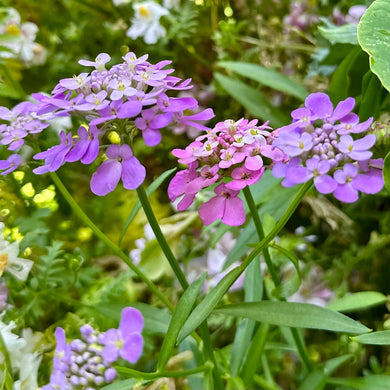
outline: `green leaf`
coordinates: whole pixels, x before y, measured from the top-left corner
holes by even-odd
[[[255,321],[245,319],[239,323],[232,347],[230,363],[230,375],[234,376],[238,375],[241,366],[249,347],[255,325]],[[248,266],[244,281],[245,302],[258,301],[262,299],[263,293],[263,287],[262,276],[260,266],[260,259],[257,258]]]
[[[139,380],[132,378],[128,379],[127,379],[102,387],[101,390],[132,390],[134,387],[139,381]]]
[[[390,69],[389,65],[390,51],[390,26],[389,22],[390,18],[390,2],[387,0],[375,0],[362,16],[358,25],[358,41],[363,50],[369,54],[370,58],[370,67],[373,73],[375,73],[381,81],[383,86],[390,92]]]
[[[146,190],[147,195],[149,196],[158,189],[161,184],[175,171],[176,171],[176,168],[174,168],[164,172],[155,180],[150,184]],[[138,200],[130,213],[130,214],[125,223],[120,234],[118,245],[120,246],[122,240],[127,230],[131,223],[134,219],[141,208],[142,207],[140,201]]]
[[[210,314],[218,303],[222,298],[226,292],[235,281],[240,275],[243,271],[242,267],[237,267],[232,270],[220,281],[216,287],[211,290],[201,302],[193,311],[185,323],[179,334],[178,339],[179,344],[182,341],[205,320]]]
[[[350,354],[331,359],[325,362],[322,367],[315,370],[308,374],[304,380],[299,387],[299,390],[323,390],[330,375],[343,364],[349,360],[353,359],[353,355]]]
[[[346,24],[342,26],[337,26],[327,27],[319,26],[318,29],[322,36],[328,40],[333,43],[343,43],[358,44],[357,31],[357,24]]]
[[[390,191],[390,151],[386,156],[384,160],[383,175],[383,177],[386,189],[389,191]]]
[[[390,385],[390,376],[386,375],[371,375],[366,377],[346,378],[331,378],[326,382],[333,384],[348,387],[349,389],[352,388],[358,390],[369,390],[367,389],[376,390],[388,390]]]
[[[265,323],[276,325],[300,328],[306,328],[327,330],[336,332],[355,333],[361,333],[370,332],[370,329],[356,321],[340,313],[318,306],[311,304],[275,301],[263,301],[261,302],[256,302],[235,304],[227,305],[215,310],[216,313],[237,316],[251,319]]]
[[[287,123],[288,119],[283,112],[271,105],[261,92],[249,86],[238,80],[223,75],[215,72],[214,77],[226,91],[254,116],[265,121],[269,120],[272,127],[280,127]]]
[[[365,292],[359,292],[347,295],[332,302],[327,305],[327,308],[333,310],[342,312],[346,312],[359,310],[378,305],[383,304],[387,301],[387,297],[381,293],[372,291]]]
[[[345,57],[339,65],[336,70],[332,76],[329,87],[329,96],[333,102],[337,102],[345,99],[349,96],[349,92],[351,81],[355,83],[357,82],[350,74],[351,70],[359,59],[360,55],[367,55],[362,51],[360,47],[356,46]]]
[[[356,341],[363,344],[382,345],[390,345],[390,330],[386,330],[384,331],[373,332],[371,333],[357,336],[351,337],[350,336],[351,340]]]
[[[363,121],[371,117],[378,118],[381,110],[382,92],[387,92],[383,89],[380,81],[377,76],[370,71],[369,71],[363,76],[362,89],[362,94],[358,114],[361,121]]]
[[[290,260],[293,264],[296,271],[291,278],[286,281],[282,281],[280,285],[274,288],[271,293],[275,297],[282,297],[286,298],[294,294],[299,289],[301,282],[301,275],[299,267],[299,261],[293,253],[278,245],[275,244],[271,246],[277,250]]]
[[[304,101],[308,94],[308,93],[302,85],[281,73],[273,69],[266,68],[256,64],[241,62],[233,62],[227,61],[225,62],[219,62],[216,64],[230,70],[244,77],[257,81],[261,84],[286,93],[296,97]]]
[[[170,356],[176,342],[178,334],[188,317],[196,301],[198,295],[207,275],[205,272],[204,274],[188,287],[179,301],[177,306],[173,314],[165,337],[160,351],[157,366],[157,370],[159,371],[163,370]]]

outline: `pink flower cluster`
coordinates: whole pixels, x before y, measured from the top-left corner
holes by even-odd
[[[242,200],[238,197],[240,190],[259,181],[264,172],[266,165],[284,161],[287,157],[278,149],[271,146],[272,138],[266,129],[270,129],[267,125],[257,126],[257,120],[249,121],[243,118],[237,121],[229,120],[217,123],[213,129],[198,137],[188,146],[184,149],[174,149],[172,152],[179,162],[188,166],[188,168],[177,173],[170,183],[168,189],[169,198],[173,201],[182,196],[177,206],[180,211],[187,209],[193,202],[197,193],[202,189],[220,182],[214,189],[216,196],[199,207],[199,214],[202,221],[206,226],[219,219],[225,224],[233,226],[242,225],[245,221],[245,213]]]

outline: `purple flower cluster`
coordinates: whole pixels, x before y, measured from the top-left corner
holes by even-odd
[[[11,111],[0,107],[0,118],[9,121],[10,125],[1,125],[0,130],[1,143],[9,145],[8,149],[12,151],[20,149],[27,134],[39,132],[49,124],[39,119],[49,120],[55,117],[77,117],[82,123],[76,134],[60,132],[60,143],[34,156],[36,160],[44,159],[44,165],[34,169],[34,173],[39,174],[55,171],[66,162],[80,161],[84,164],[92,164],[106,148],[106,159],[94,174],[91,184],[92,191],[96,194],[102,196],[114,190],[121,179],[126,189],[135,189],[143,182],[146,174],[145,169],[134,155],[130,146],[136,133],[140,131],[147,146],[156,146],[161,140],[160,130],[168,125],[177,125],[188,124],[203,130],[208,128],[197,122],[210,119],[215,115],[211,109],[207,109],[193,115],[185,115],[186,111],[198,108],[197,100],[190,97],[174,98],[167,95],[168,91],[191,89],[190,78],[184,81],[171,75],[174,69],[164,69],[171,61],[162,61],[154,65],[147,61],[147,55],[137,58],[134,53],[130,52],[123,57],[124,62],[113,66],[107,70],[106,65],[111,59],[107,53],[100,53],[94,61],[80,60],[80,65],[96,68],[90,73],[85,72],[71,78],[62,79],[53,90],[50,97],[39,93],[32,95],[38,104],[23,102]],[[9,173],[20,165],[21,157],[17,154],[13,154],[6,160],[0,161],[0,169],[4,170],[3,174]],[[110,144],[107,134],[115,131],[119,144]]]
[[[222,182],[213,190],[217,195],[199,207],[199,214],[203,223],[207,225],[218,219],[230,226],[241,225],[245,222],[245,213],[242,200],[238,196],[241,189],[257,182],[263,175],[266,163],[263,158],[270,159],[271,163],[283,161],[286,157],[283,152],[275,148],[271,144],[267,125],[257,126],[257,120],[241,119],[235,122],[229,119],[218,123],[213,129],[198,137],[188,146],[184,149],[175,149],[171,152],[178,158],[180,163],[188,165],[188,169],[179,171],[169,184],[168,191],[169,199],[173,201],[182,196],[177,206],[178,210],[185,210],[192,204],[197,193],[202,189],[217,183],[223,179],[229,179],[228,183]]]
[[[377,140],[374,134],[365,134],[372,122],[372,117],[360,124],[358,115],[351,112],[355,104],[355,100],[351,98],[342,101],[334,108],[328,96],[323,93],[313,93],[306,98],[304,108],[298,108],[291,113],[293,123],[274,131],[275,140],[272,145],[281,150],[290,158],[288,163],[277,163],[273,168],[273,174],[277,177],[285,177],[281,184],[285,187],[290,187],[313,179],[316,189],[323,194],[333,194],[338,200],[349,203],[358,200],[358,191],[365,193],[372,194],[379,192],[384,186],[382,174],[383,159],[371,159],[373,154],[371,150]]]
[[[64,330],[59,327],[55,330],[56,344],[53,361],[53,372],[47,385],[43,386],[41,390],[75,390],[79,389],[88,390],[98,389],[102,386],[115,380],[117,373],[112,364],[120,358],[126,359],[131,363],[135,363],[141,355],[143,347],[143,340],[141,333],[143,326],[143,318],[140,312],[132,307],[123,309],[118,329],[110,329],[103,333],[98,333],[89,325],[85,325],[80,328],[82,339],[75,339],[70,344],[66,343]]]
[[[37,113],[38,105],[30,102],[22,102],[10,110],[5,107],[0,107],[0,119],[10,123],[8,124],[4,123],[0,125],[0,143],[5,146],[6,146],[9,151],[14,152],[20,149],[24,145],[26,137],[31,134],[38,134],[50,124],[44,121],[44,117],[40,117]],[[13,153],[5,160],[0,160],[0,170],[2,170],[1,174],[5,175],[13,171],[18,168],[22,161],[21,155]]]

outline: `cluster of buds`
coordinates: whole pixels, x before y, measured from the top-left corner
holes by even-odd
[[[171,181],[168,188],[168,194],[172,202],[178,197],[183,196],[177,206],[178,210],[186,210],[192,203],[197,193],[202,189],[222,181],[214,190],[216,195],[200,207],[199,214],[203,223],[207,225],[220,218],[223,223],[230,225],[242,225],[245,221],[245,213],[242,200],[238,196],[240,190],[260,180],[267,165],[284,161],[286,157],[284,153],[272,146],[272,138],[266,129],[270,129],[267,125],[257,126],[257,120],[241,119],[235,122],[231,120],[217,123],[213,129],[198,137],[185,149],[174,149],[172,153],[178,158],[180,163],[188,165],[188,169],[179,171]]]
[[[383,159],[371,159],[373,154],[371,150],[377,140],[374,134],[366,134],[372,122],[372,117],[360,124],[358,115],[351,112],[356,102],[352,97],[340,102],[334,109],[328,95],[321,93],[313,93],[307,97],[304,108],[295,109],[292,113],[293,123],[274,131],[275,138],[273,145],[290,157],[288,163],[276,163],[273,169],[273,174],[277,177],[285,177],[281,184],[287,188],[313,179],[315,187],[320,193],[327,194],[332,193],[338,200],[349,203],[354,202],[358,199],[358,191],[370,194],[378,193],[382,188],[384,184],[382,175]]]
[[[56,344],[53,361],[53,372],[47,385],[43,386],[41,390],[75,390],[80,389],[91,390],[98,389],[102,386],[113,382],[118,375],[112,364],[121,357],[131,363],[135,363],[141,355],[143,347],[143,339],[141,333],[143,326],[143,318],[140,312],[136,309],[129,307],[123,309],[118,329],[110,329],[105,332],[99,333],[89,325],[85,325],[80,328],[82,339],[75,339],[69,345],[66,341],[64,329],[58,327],[55,332]]]
[[[0,126],[0,137],[2,145],[8,145],[8,150],[15,153],[0,162],[0,169],[6,174],[16,169],[23,161],[18,153],[27,135],[41,132],[52,118],[70,116],[80,118],[81,124],[76,135],[60,131],[60,144],[35,155],[34,159],[38,160],[43,159],[45,164],[35,169],[33,173],[40,174],[55,171],[66,162],[80,161],[84,164],[92,164],[105,149],[107,159],[100,165],[91,182],[91,188],[94,193],[101,196],[113,191],[122,178],[125,189],[135,189],[143,182],[146,174],[145,169],[133,154],[131,147],[134,136],[140,131],[147,146],[156,146],[161,140],[161,129],[169,125],[186,124],[202,129],[207,128],[196,121],[208,120],[214,116],[213,110],[208,109],[187,117],[183,112],[198,108],[197,100],[190,97],[174,98],[167,95],[168,91],[191,89],[190,78],[184,81],[171,75],[174,69],[164,69],[171,61],[162,61],[154,65],[147,61],[147,55],[137,58],[134,53],[130,52],[123,57],[124,62],[113,66],[107,70],[106,65],[111,59],[107,53],[100,53],[94,61],[80,60],[80,65],[96,68],[90,73],[85,72],[71,78],[62,79],[53,90],[50,97],[39,93],[32,95],[37,103],[23,102],[12,110],[0,107],[0,118],[10,123]],[[111,144],[107,136],[112,131],[117,132],[118,144]]]

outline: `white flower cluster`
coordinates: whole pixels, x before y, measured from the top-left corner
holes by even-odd
[[[47,53],[45,48],[41,45],[35,42],[36,35],[38,31],[38,27],[35,23],[29,22],[21,23],[21,19],[20,15],[16,9],[8,7],[3,15],[0,12],[0,58],[9,58],[18,59],[22,61],[26,67],[43,64],[46,60]]]

